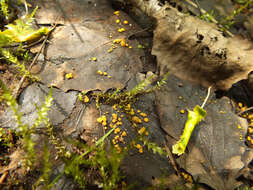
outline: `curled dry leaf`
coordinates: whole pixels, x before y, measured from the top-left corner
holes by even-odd
[[[160,67],[160,72],[165,73],[169,71],[182,79],[188,80],[205,86],[215,85],[216,88],[224,90],[229,88],[238,81],[247,78],[248,74],[253,68],[253,51],[251,47],[252,45],[249,41],[241,39],[238,37],[231,37],[233,38],[224,37],[215,24],[208,23],[192,16],[183,14],[168,5],[160,6],[156,0],[145,1],[139,0],[131,0],[135,4],[149,15],[155,18],[157,22],[157,26],[154,32],[154,36],[152,54],[157,56],[158,64]]]

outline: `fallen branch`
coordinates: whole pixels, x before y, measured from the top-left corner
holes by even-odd
[[[166,144],[167,143],[164,143],[165,149],[168,155],[170,161],[172,165],[172,166],[176,172],[178,176],[180,176],[180,172],[175,161],[173,156],[169,148]],[[166,139],[168,142],[168,137],[166,134]]]

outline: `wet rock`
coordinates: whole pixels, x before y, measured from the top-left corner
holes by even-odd
[[[39,2],[42,6],[49,6],[49,9],[42,9],[38,11],[38,15],[45,15],[45,11],[50,15],[60,14],[62,18],[66,21],[65,25],[59,26],[53,31],[51,42],[47,49],[46,63],[41,65],[40,74],[41,82],[49,86],[52,85],[65,91],[72,90],[86,91],[97,90],[105,91],[111,88],[122,88],[126,85],[127,81],[137,73],[143,71],[143,62],[140,58],[144,56],[144,51],[138,48],[138,43],[136,39],[131,40],[127,38],[142,29],[121,10],[119,15],[115,15],[113,10],[108,2],[103,0],[98,2],[82,1],[75,1],[68,1],[60,2],[56,1],[43,4]],[[124,39],[124,43],[112,43],[117,39]],[[65,75],[71,73],[73,77],[68,80]],[[118,28],[124,28],[125,32],[118,32]],[[53,22],[49,15],[49,23]],[[124,20],[128,21],[128,24],[123,24]],[[118,18],[121,22],[119,23],[115,22]],[[42,17],[38,16],[38,23]]]
[[[23,117],[22,118],[23,122],[29,125],[32,125],[37,117],[37,111],[36,106],[39,108],[43,103],[45,99],[45,97],[49,95],[48,94],[50,89],[43,85],[34,83],[26,88],[21,94],[19,98],[20,109],[19,111],[23,113]],[[58,89],[53,89],[53,92],[52,97],[54,98],[52,107],[51,108],[48,114],[51,124],[55,126],[60,124],[61,123],[70,115],[77,97],[77,93],[73,91],[71,92],[65,93]],[[11,110],[7,110],[3,116],[2,120],[5,121],[9,121],[12,117],[13,119],[13,114]],[[15,129],[17,128],[17,125],[14,120],[10,120],[12,121],[6,123],[3,127],[9,127]]]
[[[124,158],[122,165],[122,169],[123,173],[126,177],[128,184],[136,184],[135,188],[146,188],[152,186],[152,179],[158,179],[164,176],[168,176],[176,172],[173,170],[170,160],[164,156],[160,156],[158,153],[154,154],[151,149],[150,151],[145,146],[144,151],[141,155],[137,149],[130,150]],[[126,137],[130,139],[134,139],[138,133],[139,128],[144,126],[150,134],[146,138],[151,142],[155,143],[159,146],[163,148],[165,140],[165,135],[164,131],[160,127],[159,120],[154,106],[155,98],[154,94],[147,94],[149,95],[140,96],[140,100],[136,102],[135,108],[140,110],[148,115],[149,121],[148,123],[144,123],[137,129],[133,130],[131,125],[127,125],[128,137]]]
[[[194,179],[215,189],[232,189],[240,183],[236,180],[242,173],[242,169],[247,168],[249,163],[252,159],[252,155],[246,146],[243,139],[247,131],[247,121],[239,117],[233,113],[231,105],[228,98],[224,97],[220,99],[216,99],[212,93],[211,96],[205,108],[207,115],[204,121],[199,124],[195,129],[190,140],[186,153],[177,159],[179,166],[188,172],[193,175]],[[172,147],[181,136],[187,117],[187,113],[181,114],[180,109],[192,109],[197,105],[201,105],[206,95],[206,90],[202,88],[182,81],[175,77],[172,76],[168,79],[166,87],[156,93],[156,103],[159,117],[161,122],[161,126],[167,133],[170,138],[169,146]],[[183,83],[183,87],[178,87],[177,82]]]

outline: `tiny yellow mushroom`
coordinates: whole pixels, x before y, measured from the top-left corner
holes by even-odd
[[[100,116],[102,117],[97,118],[97,121],[98,123],[102,123],[103,126],[105,126],[107,121],[107,119],[105,115]]]
[[[100,123],[104,122],[103,121],[103,119],[104,118],[101,117],[97,118],[97,122]]]
[[[72,73],[68,73],[65,75],[66,79],[72,79],[73,78],[73,74]]]
[[[125,108],[126,111],[129,111],[131,109],[131,105],[129,104],[127,104],[127,106]]]
[[[116,11],[115,10],[114,15],[119,16],[120,11]]]
[[[248,117],[248,119],[253,119],[253,114],[249,114]]]
[[[238,104],[239,108],[242,108],[243,106],[243,105],[240,101]]]
[[[143,149],[141,145],[139,144],[138,143],[135,147],[138,149],[139,153],[143,153]]]
[[[127,22],[129,21],[125,20],[122,22],[126,25],[129,23]]]
[[[117,44],[121,42],[123,40],[121,39],[116,39],[112,42],[115,44],[116,42]]]
[[[117,108],[117,104],[114,104],[113,107],[113,108],[116,112]]]
[[[87,103],[89,102],[89,97],[85,95],[84,98],[84,102]]]
[[[117,135],[113,138],[117,141],[118,141],[120,137],[118,136],[120,135]]]
[[[133,109],[131,109],[129,114],[132,115],[136,114],[135,113]]]
[[[119,127],[115,129],[114,132],[116,134],[118,134],[120,132],[120,128]]]
[[[132,119],[133,122],[136,123],[142,123],[141,119],[139,117],[135,116],[133,116]]]
[[[113,50],[113,48],[111,48],[106,51],[109,53],[111,53]]]
[[[126,131],[123,131],[121,135],[124,137],[128,135],[127,134]]]
[[[192,177],[188,174],[183,172],[181,174],[185,180],[189,183],[192,183],[193,181]]]
[[[137,132],[141,135],[143,135],[145,133],[146,129],[147,128],[143,127]]]
[[[102,115],[103,122],[104,121],[108,120],[107,119],[105,115]]]
[[[143,117],[147,117],[147,114],[145,113],[141,113],[139,114]]]
[[[113,119],[117,120],[117,114],[113,113],[112,116]]]
[[[78,99],[81,101],[83,101],[83,97],[81,93],[78,94]]]
[[[147,117],[143,119],[144,121],[145,122],[149,122],[149,119]]]
[[[103,72],[100,70],[99,70],[96,72],[100,75],[103,75]]]
[[[116,147],[118,155],[120,153],[121,153],[122,150],[121,147]]]
[[[97,58],[95,57],[92,58],[93,61],[97,61]]]
[[[120,19],[118,19],[115,21],[117,25],[118,24],[120,23]]]
[[[120,33],[124,32],[126,30],[123,28],[119,28],[118,31]]]
[[[181,114],[184,114],[185,112],[184,108],[183,110],[182,108],[180,111]]]
[[[253,128],[248,128],[248,131],[250,134],[253,133]]]
[[[126,43],[124,39],[120,42],[120,43],[122,47],[126,47]]]
[[[138,150],[139,149],[143,147],[139,144],[135,144],[137,145],[135,146]]]
[[[115,124],[121,126],[122,126],[123,123],[120,121],[119,121]]]

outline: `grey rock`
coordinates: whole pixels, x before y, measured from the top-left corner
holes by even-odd
[[[228,98],[224,97],[217,100],[212,92],[211,96],[204,109],[207,111],[207,115],[205,119],[196,126],[193,132],[185,153],[176,160],[179,166],[193,175],[194,179],[201,183],[204,183],[215,189],[234,189],[238,184],[237,178],[242,174],[243,169],[247,168],[249,163],[252,159],[252,155],[246,146],[243,138],[246,134],[247,130],[247,121],[241,118],[234,113]],[[185,123],[187,119],[187,114],[181,114],[180,109],[188,109],[192,110],[196,105],[201,105],[206,95],[206,89],[196,86],[178,79],[177,77],[170,76],[165,87],[156,93],[156,102],[158,114],[161,122],[161,126],[167,133],[170,138],[169,146],[172,147],[180,137],[183,131]],[[182,85],[177,85],[182,82]]]
[[[34,83],[26,88],[21,94],[19,98],[19,101],[20,107],[19,111],[23,113],[22,121],[30,126],[32,125],[37,117],[37,111],[36,107],[40,107],[44,102],[45,98],[48,94],[49,92],[49,88],[48,88],[43,85]],[[53,92],[52,97],[54,98],[52,107],[48,113],[48,116],[50,120],[51,124],[55,126],[61,123],[70,115],[77,97],[77,93],[73,91],[71,92],[65,93],[60,90],[56,89],[53,89]],[[1,120],[4,122],[4,121],[8,121],[10,118],[13,118],[13,115],[12,111],[8,108]],[[4,127],[9,127],[14,129],[18,128],[16,122],[12,119],[12,121],[6,123]]]

